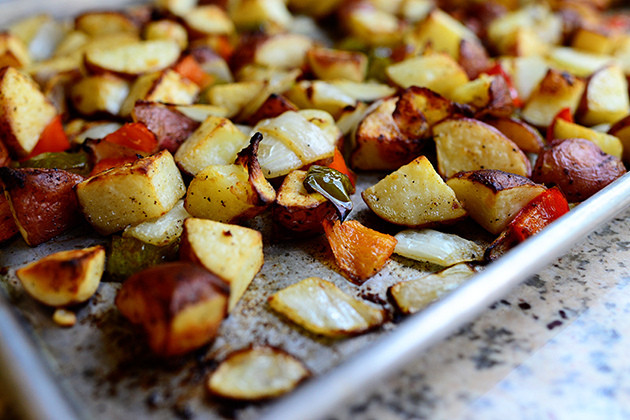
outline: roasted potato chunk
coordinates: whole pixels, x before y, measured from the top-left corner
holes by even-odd
[[[125,99],[129,93],[129,84],[125,80],[109,74],[104,74],[82,78],[70,88],[70,99],[75,109],[80,113],[87,116],[98,114],[103,114],[117,115]]]
[[[289,173],[285,178],[278,191],[277,197],[273,207],[273,220],[285,229],[300,234],[313,234],[323,232],[322,221],[334,215],[336,211],[334,205],[328,200],[320,194],[316,192],[308,192],[303,185],[307,172],[300,170],[296,170]]]
[[[307,62],[316,77],[322,80],[329,80],[344,79],[356,82],[363,82],[367,71],[368,59],[366,55],[360,52],[346,51],[316,47],[309,50],[306,55]]]
[[[444,270],[415,279],[397,283],[388,290],[398,310],[405,314],[412,314],[421,310],[442,296],[456,288],[466,281],[475,274],[475,269],[471,266],[465,263],[460,263]]]
[[[46,98],[37,85],[31,78],[12,67],[6,67],[0,70],[0,139],[15,157],[25,157],[33,150],[45,128],[57,114],[57,110],[51,102]]]
[[[135,35],[139,35],[139,28],[132,19],[123,13],[111,11],[106,11],[102,12],[87,12],[80,15],[75,18],[75,28],[87,34],[91,37],[96,37],[109,34],[128,33]]]
[[[453,190],[442,180],[426,157],[422,156],[387,176],[376,184],[366,189],[362,194],[363,199],[371,210],[386,221],[400,225],[412,227],[427,227],[442,223],[454,222],[463,218],[467,215],[466,211],[458,200]]]
[[[234,125],[229,119],[210,116],[181,144],[174,157],[179,167],[185,172],[194,176],[207,167],[211,165],[226,165],[234,162],[238,152],[248,145],[248,137]]]
[[[227,288],[221,279],[196,264],[188,262],[173,262],[150,267],[133,275],[124,282],[116,297],[115,303],[119,310],[131,323],[140,325],[146,333],[151,351],[160,356],[172,356],[186,353],[202,346],[212,340],[226,314],[228,295]]]
[[[128,95],[122,104],[120,110],[120,115],[126,117],[130,115],[137,101],[145,101],[162,102],[176,104],[192,104],[195,100],[199,91],[199,86],[194,83],[173,70],[167,69],[168,70],[149,73],[137,78],[132,85]]]
[[[514,143],[493,127],[478,120],[466,118],[446,119],[433,127],[434,139],[436,143],[438,166],[438,170],[441,175],[448,178],[458,172],[485,169],[497,169],[524,176],[529,176],[531,172],[531,165],[528,158]]]
[[[0,243],[4,242],[16,235],[19,231],[12,214],[9,202],[4,193],[0,197]]]
[[[487,117],[482,120],[497,129],[504,135],[518,146],[520,150],[526,153],[537,153],[544,147],[545,143],[538,130],[526,123],[520,120],[514,118],[504,117],[497,118],[493,117]]]
[[[449,56],[444,54],[435,53],[427,55],[420,56],[407,59],[399,63],[393,64],[387,67],[386,72],[391,81],[402,88],[407,88],[411,86],[427,87],[435,92],[448,98],[455,88],[468,82],[468,77],[465,71]]]
[[[274,310],[312,333],[332,337],[341,337],[361,333],[379,326],[385,321],[386,317],[385,311],[349,296],[332,283],[317,277],[310,277],[277,292],[269,298],[269,305]]]
[[[132,163],[110,169],[86,180],[76,186],[76,192],[82,212],[86,218],[98,232],[105,235],[113,233],[122,229],[129,225],[133,225],[159,217],[168,212],[185,193],[185,187],[180,173],[170,152],[164,150],[154,155],[140,159]]]
[[[264,262],[262,235],[258,231],[244,227],[222,223],[204,219],[188,218],[184,223],[184,229],[180,251],[180,259],[194,262],[199,264],[218,276],[229,285],[230,291],[228,306],[228,312],[232,311],[244,293],[255,276],[260,270]]]
[[[185,201],[185,207],[188,212],[195,217],[209,219],[227,223],[233,223],[253,217],[265,210],[276,199],[276,192],[264,177],[256,156],[261,136],[258,134],[253,137],[249,147],[240,152],[236,164],[226,165],[210,165],[200,172],[191,182],[188,188]]]
[[[544,186],[536,184],[525,177],[496,170],[478,170],[476,171],[460,172],[448,179],[447,183],[454,191],[458,199],[471,217],[484,228],[493,234],[497,234],[504,230],[521,208],[546,189]]]
[[[576,111],[585,88],[585,84],[582,80],[575,77],[568,73],[558,71],[553,69],[549,69],[544,77],[539,83],[537,87],[531,94],[525,106],[522,111],[522,116],[527,122],[539,127],[546,127],[550,125],[555,115],[561,110],[565,108],[570,108],[572,115]]]
[[[255,401],[278,397],[292,390],[301,382],[311,375],[309,370],[298,360],[282,350],[267,346],[258,346],[231,353],[208,378],[207,387],[210,393],[221,398],[244,401]]]
[[[174,64],[179,57],[181,51],[176,41],[170,40],[149,40],[110,46],[106,48],[96,46],[87,49],[85,56],[85,65],[93,74],[112,73],[127,78],[162,70]]]
[[[539,155],[531,178],[536,182],[558,186],[569,202],[576,202],[583,201],[621,176],[627,171],[619,158],[605,153],[593,143],[584,139],[574,139],[556,140],[543,150]]]
[[[31,58],[27,47],[21,39],[10,33],[0,33],[0,67],[7,67],[20,68],[27,67],[31,62]]]
[[[370,113],[359,123],[354,136],[355,146],[350,159],[351,164],[353,168],[363,170],[393,170],[411,161],[420,154],[426,143],[426,139],[421,137],[411,137],[401,131],[401,124],[406,132],[417,134],[424,129],[424,125],[415,121],[427,118],[417,114],[412,116],[406,110],[396,112],[398,98],[391,98],[386,100]],[[405,123],[398,124],[403,119]],[[415,120],[411,121],[408,117]]]
[[[104,270],[105,262],[105,248],[101,245],[88,248],[57,252],[49,255],[16,270],[16,275],[27,293],[35,299],[49,306],[60,307],[86,302],[97,290]]]
[[[558,118],[553,122],[552,129],[553,139],[561,139],[580,138],[588,140],[592,142],[600,148],[604,152],[619,158],[621,158],[623,153],[623,146],[620,140],[615,136],[601,132]]]
[[[9,204],[16,224],[26,243],[31,247],[47,241],[76,225],[81,219],[76,195],[74,189],[77,184],[84,180],[82,176],[62,170],[52,169],[38,169],[26,168],[14,169],[3,166],[0,170],[0,179],[4,187],[4,192]]]
[[[616,65],[611,65],[598,70],[592,74],[587,81],[586,88],[577,112],[576,119],[583,124],[589,126],[608,123],[612,124],[630,113],[630,101],[628,95],[628,83],[625,75],[620,67]]]

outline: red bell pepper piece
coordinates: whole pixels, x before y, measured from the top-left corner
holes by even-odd
[[[70,143],[64,130],[60,115],[57,115],[45,128],[41,134],[39,139],[34,148],[26,159],[29,159],[42,153],[55,152],[61,152],[70,148]]]
[[[205,88],[213,82],[213,77],[205,72],[195,58],[191,55],[187,55],[176,64],[173,69],[182,76],[188,79],[202,88]]]
[[[93,176],[103,171],[110,169],[114,167],[121,166],[127,163],[133,162],[139,158],[136,156],[123,156],[121,157],[105,158],[96,163],[92,169],[89,176]]]
[[[567,107],[560,110],[554,117],[551,124],[549,126],[546,133],[546,139],[548,143],[552,142],[554,139],[554,134],[555,124],[558,119],[561,119],[573,123],[574,121],[570,108]]]
[[[516,88],[515,87],[511,77],[504,69],[500,63],[497,63],[483,72],[489,75],[494,75],[503,77],[508,87],[510,95],[512,99],[513,103],[516,107],[522,107],[523,103]]]
[[[532,200],[520,211],[509,225],[510,230],[513,238],[520,242],[539,232],[546,226],[569,211],[569,206],[567,200],[558,188],[554,187],[547,190]]]
[[[333,161],[329,164],[327,166],[338,171],[343,174],[347,176],[352,184],[353,187],[356,187],[356,174],[348,168],[343,156],[337,147],[335,150]]]
[[[104,139],[106,141],[124,146],[146,153],[152,153],[157,150],[158,142],[154,133],[149,130],[143,123],[137,122],[135,123],[127,123],[114,132],[107,135]]]

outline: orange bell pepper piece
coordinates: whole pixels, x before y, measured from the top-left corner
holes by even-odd
[[[176,64],[173,69],[182,76],[188,79],[203,89],[213,83],[214,78],[205,72],[195,58],[191,55],[187,55]]]
[[[393,236],[381,233],[366,227],[354,220],[349,220],[342,223],[338,220],[333,221],[325,219],[323,225],[326,237],[330,245],[337,264],[341,269],[354,283],[361,284],[381,270],[392,254],[398,241]]]
[[[156,151],[158,144],[155,134],[148,129],[143,123],[135,122],[137,123],[127,123],[114,132],[107,135],[104,139],[106,141],[124,146],[146,153],[152,153]]]
[[[61,115],[57,115],[45,128],[41,134],[39,139],[34,148],[26,159],[29,159],[42,153],[55,152],[61,152],[70,148],[70,143],[65,133],[61,119]]]
[[[333,161],[329,164],[327,166],[338,171],[343,174],[347,176],[352,184],[353,187],[356,187],[356,174],[348,168],[344,158],[338,148],[335,148],[334,156]]]

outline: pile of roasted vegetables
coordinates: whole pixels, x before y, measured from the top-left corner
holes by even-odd
[[[491,1],[369,0],[161,0],[126,10],[86,12],[66,22],[41,14],[13,23],[0,36],[0,179],[4,194],[0,199],[0,240],[7,242],[18,234],[33,248],[87,221],[96,234],[109,237],[108,245],[58,252],[16,270],[24,291],[45,305],[59,308],[53,316],[58,325],[71,326],[76,321],[74,307],[94,295],[101,280],[122,282],[115,303],[122,315],[145,332],[150,349],[159,356],[183,355],[210,342],[264,264],[263,243],[270,240],[247,223],[265,215],[281,238],[325,235],[336,267],[349,281],[361,285],[387,265],[392,254],[445,267],[441,271],[392,285],[388,292],[395,309],[406,315],[420,310],[480,269],[625,173],[630,154],[630,15],[611,11],[608,0]],[[267,307],[312,334],[335,337],[357,334],[382,325],[390,314],[381,306],[349,296],[329,280],[310,276],[272,294]],[[301,362],[278,348],[253,346],[230,355],[206,381],[210,393],[240,401],[269,398],[288,391],[310,374]],[[490,245],[470,240],[444,228],[468,218],[491,236]],[[368,227],[353,218],[352,195],[360,192],[369,209],[385,223]],[[381,180],[369,186],[360,182],[364,172],[382,172]]]

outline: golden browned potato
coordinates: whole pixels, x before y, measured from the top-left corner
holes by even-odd
[[[440,177],[426,157],[421,156],[408,164],[403,166],[363,192],[362,197],[370,209],[383,219],[395,224],[413,227],[425,227],[443,223],[453,222],[462,219],[467,215],[466,211],[458,200],[453,191]]]
[[[97,75],[85,77],[72,84],[70,91],[70,99],[75,110],[84,115],[88,116],[96,114],[105,114],[116,115],[118,114],[125,99],[129,93],[129,85],[127,81],[110,74]]]
[[[183,21],[190,33],[192,38],[197,38],[209,35],[229,35],[233,33],[235,29],[233,23],[230,19],[225,11],[217,5],[208,4],[195,7],[187,11],[182,15]]]
[[[478,120],[467,118],[451,118],[436,124],[433,129],[437,152],[438,170],[441,175],[448,178],[458,172],[485,169],[497,169],[524,176],[529,176],[531,172],[531,165],[526,155],[519,149],[517,145],[493,127]]]
[[[256,230],[236,225],[227,224],[205,219],[189,218],[185,220],[180,249],[180,259],[197,263],[218,276],[229,285],[230,291],[228,306],[228,312],[232,311],[264,263],[262,234]]]
[[[91,37],[96,37],[110,34],[129,33],[135,35],[139,35],[139,28],[133,20],[124,13],[115,11],[100,11],[96,12],[87,12],[80,15],[75,18],[75,28],[87,34]]]
[[[393,64],[386,68],[387,75],[391,81],[402,88],[406,88],[412,86],[426,87],[445,97],[449,98],[455,88],[468,82],[468,76],[461,66],[449,56],[445,54],[435,53],[409,58],[399,63]]]
[[[436,8],[429,13],[424,20],[418,22],[405,38],[406,42],[412,45],[421,51],[429,46],[437,51],[446,53],[457,61],[459,57],[461,43],[464,41],[480,44],[479,40],[475,34],[463,24],[443,11]]]
[[[151,350],[156,354],[162,356],[172,356],[187,353],[213,340],[222,321],[226,314],[228,299],[228,290],[222,280],[202,267],[190,262],[172,262],[151,267],[135,274],[124,282],[116,297],[115,303],[119,310],[131,323],[140,325],[146,333]]]
[[[102,172],[84,181],[76,186],[76,192],[82,212],[86,218],[99,233],[107,235],[123,229],[128,225],[133,225],[159,217],[169,211],[185,193],[185,186],[180,173],[170,152],[164,150],[154,155],[137,160],[131,163]]]
[[[576,202],[583,201],[626,173],[624,165],[619,158],[605,153],[593,143],[584,139],[575,138],[554,141],[539,154],[533,173],[531,178],[536,182],[558,186],[569,202]]]
[[[630,102],[628,94],[628,83],[623,71],[618,65],[610,65],[597,71],[591,75],[587,81],[586,88],[576,114],[576,120],[587,126],[591,126],[608,123],[612,124],[630,113]]]
[[[426,143],[426,139],[417,137],[410,137],[402,133],[401,129],[394,118],[394,113],[396,109],[398,98],[393,97],[384,101],[364,118],[358,126],[354,138],[355,146],[350,159],[351,164],[353,168],[363,170],[393,170],[411,161],[420,154]],[[401,108],[397,116],[405,130],[409,132],[420,132],[424,126],[407,118],[413,110],[408,113]]]
[[[491,115],[497,117],[509,117],[513,112],[515,108],[507,83],[503,77],[497,76],[490,76],[483,74],[477,78],[454,89],[450,96],[453,101],[471,106],[475,111],[475,116],[480,117],[487,115]]]
[[[179,167],[185,172],[194,176],[210,165],[226,165],[231,164],[235,161],[238,152],[248,145],[248,137],[234,125],[229,119],[210,116],[180,145],[174,157]]]
[[[21,39],[14,35],[5,32],[0,34],[0,67],[8,67],[20,68],[27,67],[31,62],[31,58],[27,47]]]
[[[228,165],[210,165],[200,172],[191,182],[188,188],[185,201],[185,208],[193,217],[205,218],[222,222],[231,223],[253,217],[264,211],[276,199],[276,193],[274,189],[265,178],[258,162],[257,155],[258,148],[261,138],[259,134],[253,137],[248,147],[239,153],[236,163]]]
[[[141,122],[145,124],[149,130],[155,134],[160,149],[166,149],[175,154],[182,143],[199,127],[200,123],[187,116],[175,107],[156,102],[142,101],[137,101],[133,107],[132,116],[134,122]]]
[[[260,95],[265,87],[265,82],[261,80],[253,80],[249,81],[219,84],[210,87],[206,93],[207,101],[211,104],[227,109],[227,113],[224,117],[231,118],[239,114],[246,105]]]
[[[585,88],[585,83],[580,79],[566,72],[561,72],[554,69],[549,69],[544,77],[532,92],[522,112],[523,119],[535,126],[542,127],[546,127],[550,125],[555,115],[564,108],[569,108],[572,114],[576,111]]]
[[[120,107],[120,115],[126,117],[130,115],[134,107],[135,103],[139,100],[171,103],[174,104],[192,104],[195,100],[200,89],[198,85],[171,69],[150,73],[141,76],[136,79],[132,85],[128,95]]]
[[[447,180],[447,184],[454,190],[457,197],[462,203],[470,216],[489,232],[497,234],[504,230],[521,208],[546,189],[544,186],[536,184],[526,177],[495,170],[475,170],[477,171],[461,172],[456,174]]]
[[[524,153],[537,153],[544,147],[545,143],[538,130],[521,120],[508,117],[501,117],[497,118],[493,117],[486,117],[482,121],[494,127],[517,145]]]
[[[433,125],[457,112],[455,104],[442,96],[425,87],[411,86],[403,91],[400,95],[394,111],[392,115],[395,122],[402,133],[410,138],[422,138],[431,137],[432,133],[431,129]]]
[[[377,308],[346,294],[331,282],[315,277],[309,277],[277,292],[269,298],[269,304],[272,309],[309,331],[313,333],[331,337],[341,337],[360,333],[380,326],[386,319],[386,312],[381,308]]]
[[[12,67],[4,67],[0,71],[0,139],[15,156],[24,157],[30,153],[37,143],[43,130],[57,114],[57,110],[51,102],[46,98],[37,85],[31,78]]]
[[[175,40],[181,49],[184,50],[188,45],[188,35],[184,26],[174,20],[166,19],[159,20],[150,22],[143,28],[144,38],[148,40],[161,40],[170,39]]]
[[[491,67],[491,62],[488,56],[486,49],[480,44],[478,42],[470,41],[463,39],[460,44],[459,49],[459,56],[457,62],[465,71],[469,79],[475,79],[484,71]]]
[[[276,200],[273,205],[273,219],[276,223],[290,231],[301,234],[311,234],[323,232],[322,221],[336,213],[334,205],[328,200],[320,194],[316,192],[308,192],[303,185],[307,172],[300,170],[295,170],[286,175],[284,180],[278,191]]]
[[[366,55],[360,52],[339,50],[319,47],[316,47],[309,50],[306,56],[307,62],[317,79],[324,80],[346,79],[351,81],[360,82],[364,80],[367,71],[368,59]]]
[[[208,378],[207,387],[211,394],[225,399],[243,401],[257,401],[277,397],[293,390],[296,386],[311,374],[304,364],[289,354],[279,349],[268,346],[257,346],[231,353]]]
[[[237,27],[243,29],[250,29],[263,27],[272,32],[281,30],[286,27],[291,23],[292,17],[287,8],[285,0],[241,0],[234,5],[230,10],[230,17]]]
[[[105,248],[101,245],[88,248],[57,252],[49,255],[16,270],[16,275],[27,293],[35,299],[47,305],[58,307],[76,304],[87,301],[97,290],[105,267]]]
[[[580,138],[588,140],[592,142],[596,145],[604,152],[619,158],[621,158],[623,153],[623,146],[620,140],[616,136],[585,127],[581,125],[558,118],[553,124],[553,139],[559,139]]]
[[[74,226],[81,220],[77,199],[73,188],[85,178],[81,176],[64,170],[23,168],[17,169],[2,167],[0,171],[0,179],[4,187],[4,193],[9,203],[16,224],[26,243],[32,247],[47,241]]]
[[[175,40],[150,40],[148,41],[138,41],[131,43],[125,43],[121,45],[111,45],[107,47],[93,46],[87,48],[85,55],[85,64],[88,70],[94,74],[111,73],[124,77],[130,77],[162,70],[174,64],[180,55],[180,48]]]
[[[334,85],[330,82],[319,80],[302,80],[295,84],[286,93],[287,97],[301,109],[320,109],[325,111],[336,117],[348,106],[355,106],[357,102],[355,98]]]

